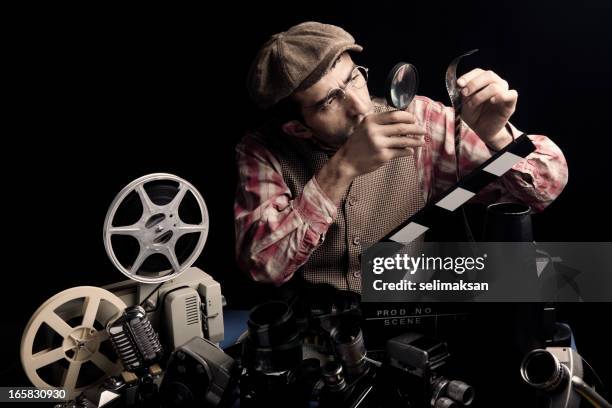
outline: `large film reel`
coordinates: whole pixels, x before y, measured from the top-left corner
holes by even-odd
[[[116,375],[122,371],[121,364],[113,361],[116,357],[108,340],[106,325],[111,318],[126,307],[125,303],[111,292],[97,287],[82,286],[68,289],[53,296],[38,308],[26,326],[21,343],[20,352],[22,365],[26,374],[33,385],[39,388],[65,388],[67,399],[74,398],[85,389],[109,376]]]
[[[208,232],[209,224],[207,209],[202,196],[190,183],[172,174],[157,173],[144,176],[130,183],[120,192],[111,205],[107,213],[104,225],[104,242],[107,253],[114,265],[129,278],[144,283],[155,283],[164,282],[177,276],[193,264],[203,249]]]

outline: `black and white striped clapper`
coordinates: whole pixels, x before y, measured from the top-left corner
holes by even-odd
[[[470,173],[458,181],[454,186],[450,188],[384,237],[380,242],[386,242],[391,241],[405,243],[413,241],[435,225],[440,225],[455,211],[490,183],[502,176],[517,163],[522,160],[536,148],[526,134],[523,134],[513,142],[498,152]]]

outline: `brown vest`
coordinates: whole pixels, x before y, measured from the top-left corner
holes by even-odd
[[[345,195],[338,209],[338,215],[336,220],[327,231],[324,242],[313,252],[308,260],[296,273],[301,273],[305,280],[314,283],[328,283],[340,289],[361,293],[361,278],[360,259],[361,249],[377,242],[397,226],[424,206],[423,196],[419,187],[414,156],[396,158],[375,171],[356,178]],[[294,197],[299,195],[308,181],[315,175],[329,159],[328,154],[308,141],[289,137],[277,136],[269,140],[268,146],[280,163],[284,180]],[[375,112],[393,110],[386,106],[375,104]]]

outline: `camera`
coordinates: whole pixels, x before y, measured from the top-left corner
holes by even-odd
[[[251,311],[248,322],[248,335],[242,344],[242,358],[243,374],[240,380],[240,387],[241,401],[246,407],[265,406],[277,407],[294,405],[299,386],[297,379],[298,371],[303,359],[302,346],[302,339],[293,312],[287,303],[280,301],[270,301],[257,306]]]
[[[230,406],[234,399],[233,391],[237,381],[238,367],[234,360],[216,345],[208,340],[198,337],[194,338],[176,350],[172,355],[168,363],[160,389],[161,408],[192,408],[205,406],[218,407],[225,407]]]
[[[468,406],[474,401],[475,395],[474,388],[462,381],[451,379],[444,375],[444,370],[450,356],[446,343],[419,333],[409,332],[388,340],[386,347],[386,359],[383,371],[381,384],[385,390],[384,394],[388,396],[387,406],[408,406],[442,408]]]

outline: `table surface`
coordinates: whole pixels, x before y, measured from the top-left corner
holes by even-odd
[[[224,340],[220,344],[220,348],[225,348],[234,344],[238,339],[247,329],[247,323],[250,310],[223,310],[224,326]]]

